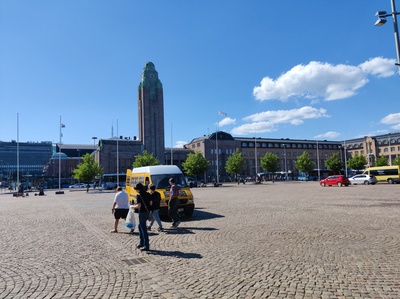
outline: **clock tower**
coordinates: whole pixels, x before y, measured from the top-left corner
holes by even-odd
[[[153,63],[151,62],[147,62],[144,67],[142,74],[142,78],[138,90],[138,115],[139,139],[143,144],[143,149],[145,150],[159,160],[160,164],[165,164],[165,150],[164,127],[163,87],[161,82],[158,78],[158,74]]]

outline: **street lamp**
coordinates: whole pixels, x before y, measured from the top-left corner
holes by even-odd
[[[285,181],[289,180],[288,179],[287,166],[286,150],[286,144],[283,144],[284,150],[284,154],[285,170]]]
[[[97,137],[92,137],[94,146],[94,152],[96,150],[96,146],[95,143],[97,139]]]
[[[318,180],[320,180],[320,166],[319,161],[320,163],[319,151],[319,147],[318,140],[316,141],[317,151],[317,166],[318,176]]]
[[[381,26],[385,24],[387,22],[386,17],[390,17],[391,16],[393,18],[395,42],[397,55],[397,61],[396,65],[399,67],[399,75],[400,73],[400,46],[398,29],[397,16],[400,12],[396,12],[395,4],[395,0],[391,0],[391,2],[392,12],[388,14],[386,11],[379,11],[375,13],[378,18],[374,25],[377,26]]]

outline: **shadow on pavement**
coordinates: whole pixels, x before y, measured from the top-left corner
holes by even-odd
[[[179,251],[164,251],[156,250],[152,250],[147,253],[150,255],[154,255],[167,256],[180,258],[189,259],[198,258],[196,259],[202,258],[202,255],[195,253],[186,253]]]

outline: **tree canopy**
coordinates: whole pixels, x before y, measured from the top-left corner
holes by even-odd
[[[206,160],[203,156],[201,152],[197,152],[195,153],[189,153],[186,160],[182,163],[182,165],[186,174],[193,176],[199,176],[203,174],[208,170],[209,165],[209,161]]]
[[[375,162],[375,166],[388,166],[388,160],[386,156],[381,156],[377,158]]]
[[[397,156],[395,160],[392,161],[392,165],[400,165],[400,156]]]
[[[356,170],[363,169],[367,163],[366,157],[362,155],[358,155],[357,153],[347,161],[347,167],[350,169]]]
[[[327,168],[327,169],[331,170],[334,174],[339,174],[341,169],[343,168],[343,164],[341,160],[339,159],[338,155],[339,155],[338,153],[334,153],[334,154],[327,159],[326,158],[325,164]]]
[[[232,174],[239,174],[240,172],[243,168],[245,164],[244,158],[242,154],[239,150],[240,149],[236,149],[235,153],[228,157],[225,167],[227,173]]]
[[[89,183],[93,181],[96,177],[100,177],[101,176],[103,172],[103,168],[96,162],[95,161],[93,156],[87,153],[83,157],[82,155],[83,162],[78,164],[76,168],[73,171],[73,177],[78,180],[85,183]]]
[[[279,169],[279,158],[276,154],[269,152],[268,152],[260,159],[260,163],[263,170],[267,172],[271,172],[273,173],[278,171]]]
[[[314,169],[315,165],[313,161],[311,159],[308,152],[306,151],[305,151],[299,156],[298,156],[295,162],[295,166],[300,172],[304,172],[308,173],[312,171]]]
[[[148,166],[158,165],[161,163],[153,156],[152,152],[150,155],[145,149],[142,153],[142,155],[139,154],[135,156],[135,160],[133,163],[133,168]]]

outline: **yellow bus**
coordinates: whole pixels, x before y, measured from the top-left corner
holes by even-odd
[[[156,191],[160,192],[161,198],[159,214],[162,215],[167,215],[168,209],[169,193],[170,189],[169,180],[172,177],[179,188],[179,193],[178,198],[179,200],[178,213],[184,213],[186,217],[191,217],[193,214],[195,205],[193,195],[181,170],[175,165],[159,165],[157,166],[148,166],[135,168],[131,170],[128,168],[126,175],[126,191],[131,202],[136,203],[136,197],[137,193],[134,189],[135,185],[140,182],[147,188],[150,183],[156,186]]]
[[[372,167],[368,168],[362,173],[365,174],[372,175],[376,177],[378,181],[382,181],[390,183],[388,184],[400,183],[400,166],[396,165],[392,165],[394,166],[390,166]]]

